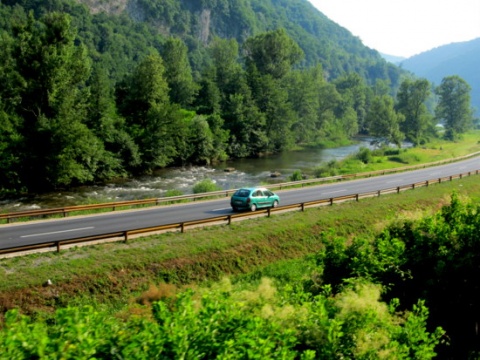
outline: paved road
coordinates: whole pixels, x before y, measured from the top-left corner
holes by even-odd
[[[103,234],[175,223],[197,220],[230,214],[232,213],[228,198],[216,200],[190,203],[178,205],[164,206],[132,211],[117,212],[81,217],[23,223],[0,225],[0,249],[31,245]],[[480,158],[475,158],[446,165],[407,172],[364,179],[308,187],[300,189],[279,191],[281,199],[281,205],[288,205],[311,201],[393,188],[414,183],[480,170]]]

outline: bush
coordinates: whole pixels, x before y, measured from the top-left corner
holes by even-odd
[[[165,197],[168,197],[179,196],[183,195],[183,192],[181,190],[175,189],[169,189],[171,190],[167,190],[166,194],[165,192]]]
[[[303,175],[301,171],[299,170],[297,170],[293,172],[293,174],[289,177],[290,181],[298,181],[303,180]]]
[[[205,179],[195,184],[193,188],[193,193],[196,194],[201,193],[212,192],[220,190],[222,190],[213,180],[209,179]]]
[[[363,147],[361,147],[356,156],[356,158],[365,164],[371,163],[373,159],[373,156],[371,150],[367,148]]]

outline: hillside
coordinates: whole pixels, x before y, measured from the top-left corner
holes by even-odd
[[[480,73],[478,70],[478,64],[480,60],[480,38],[466,42],[454,43],[436,48],[404,60],[401,64],[402,67],[420,77],[425,78],[437,85],[441,83],[443,77],[453,75],[458,75],[469,83],[472,88],[471,96],[472,104],[476,109],[477,116],[480,115]]]
[[[77,0],[90,9],[91,14],[96,15],[104,13],[113,16],[127,15],[134,22],[148,24],[165,36],[178,36],[184,39],[192,51],[199,46],[206,46],[216,37],[228,39],[233,38],[242,43],[249,37],[260,33],[277,29],[281,27],[297,42],[305,53],[305,59],[301,66],[311,66],[321,62],[328,79],[333,79],[347,72],[355,72],[367,79],[372,85],[377,78],[390,80],[393,86],[397,86],[400,70],[383,59],[377,51],[368,48],[347,30],[329,19],[306,0],[226,0],[222,1],[174,0],[166,1],[161,4],[150,0],[129,1],[123,0]]]
[[[385,61],[379,53],[366,47],[348,31],[329,20],[306,0],[203,0],[135,1],[59,0],[52,3],[39,0],[10,0],[0,3],[0,83],[0,114],[5,113],[5,121],[0,122],[0,147],[3,157],[0,163],[0,193],[36,192],[95,183],[150,173],[158,168],[189,164],[207,164],[232,158],[256,157],[288,150],[303,144],[322,146],[342,143],[366,131],[365,118],[374,92],[372,87],[381,84],[392,95],[398,87],[402,72],[400,68]]]

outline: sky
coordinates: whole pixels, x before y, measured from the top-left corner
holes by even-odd
[[[348,30],[354,35],[360,38],[363,44],[384,54],[405,57],[409,57],[442,45],[472,40],[480,37],[480,0],[309,0],[313,5],[330,19]]]

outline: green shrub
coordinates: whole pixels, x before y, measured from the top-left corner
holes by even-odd
[[[169,190],[165,193],[165,197],[168,197],[179,196],[183,195],[183,192],[181,190],[175,189],[171,189]]]
[[[193,188],[193,193],[196,194],[201,193],[212,192],[220,190],[222,190],[214,181],[208,178],[207,178],[195,184]]]
[[[289,177],[290,181],[298,181],[303,180],[303,175],[301,171],[299,170],[297,170],[293,172],[293,174]]]
[[[372,151],[370,149],[363,147],[362,146],[356,155],[356,158],[365,164],[371,163],[373,159]]]

